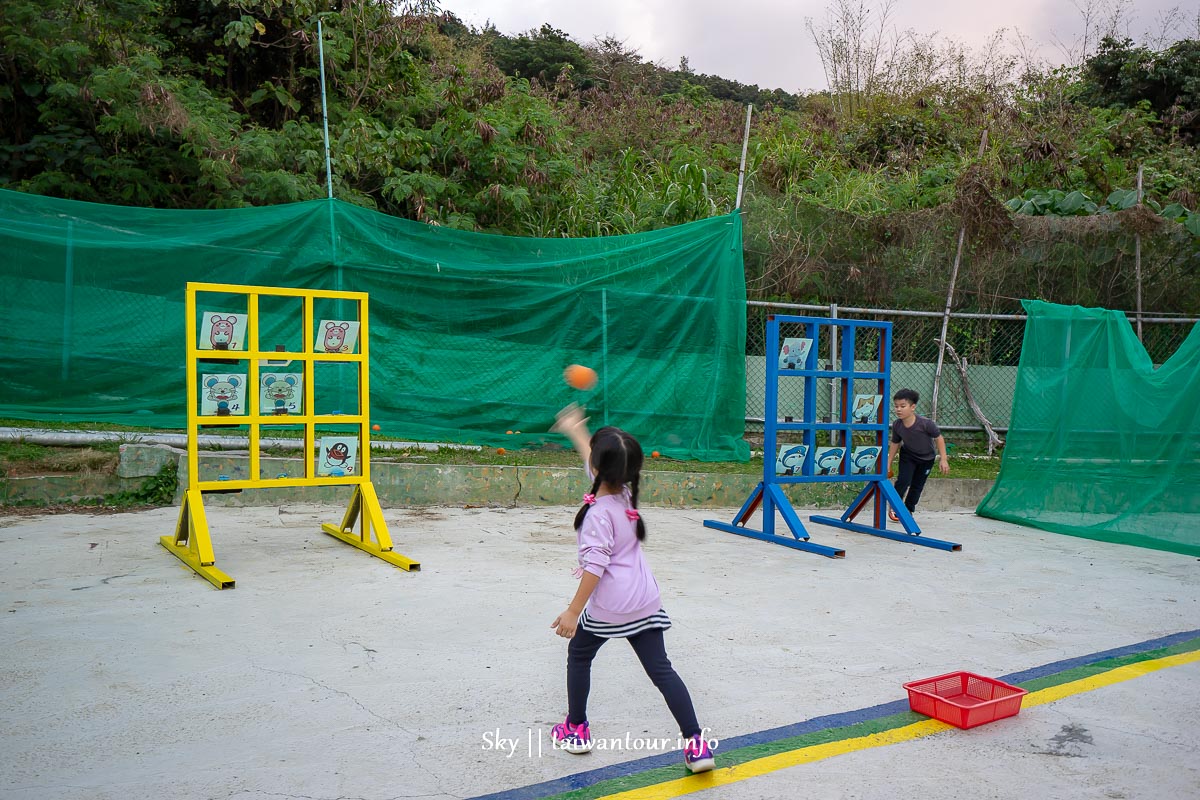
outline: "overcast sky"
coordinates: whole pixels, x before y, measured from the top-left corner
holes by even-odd
[[[489,21],[505,34],[525,32],[549,23],[583,44],[610,33],[647,60],[675,69],[684,55],[693,70],[767,88],[780,88],[792,92],[825,89],[821,64],[805,26],[806,16],[819,23],[825,19],[828,0],[606,0],[444,0],[442,9],[479,28]],[[940,34],[976,48],[999,29],[1016,30],[1039,48],[1041,57],[1060,63],[1065,59],[1060,43],[1077,43],[1084,28],[1078,6],[1124,2],[1131,16],[1127,31],[1134,39],[1143,42],[1146,32],[1162,30],[1160,15],[1177,6],[1192,23],[1182,31],[1195,37],[1200,0],[1006,0],[1002,2],[978,2],[974,0],[898,0],[891,15],[892,25],[900,30],[914,29],[922,34]],[[878,8],[878,0],[866,0],[869,8]]]

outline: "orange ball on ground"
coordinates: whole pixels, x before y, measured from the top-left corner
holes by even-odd
[[[503,455],[507,454],[505,448],[501,447],[502,448],[497,448],[496,453],[499,455]]]

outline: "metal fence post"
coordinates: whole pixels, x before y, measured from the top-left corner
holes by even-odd
[[[830,326],[830,370],[835,372],[838,368],[838,331],[837,326]],[[837,419],[838,398],[838,381],[835,379],[830,381],[830,423]],[[838,319],[838,305],[830,302],[829,311],[830,319]],[[832,437],[831,444],[839,444],[836,431]],[[839,442],[844,445],[848,443]]]
[[[1139,341],[1143,341],[1142,314],[1142,281],[1141,258],[1141,234],[1135,231],[1135,266],[1136,288],[1136,330]],[[1143,166],[1139,164],[1137,175],[1137,205],[1141,206],[1143,198]]]

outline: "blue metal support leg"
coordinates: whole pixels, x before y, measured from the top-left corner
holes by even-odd
[[[844,558],[845,550],[809,542],[805,527],[778,485],[764,486],[761,482],[756,487],[731,524],[715,520],[704,520],[704,526],[715,529],[833,558]],[[763,510],[763,530],[755,530],[744,526],[760,502]],[[775,534],[775,512],[777,508],[791,532],[792,538]]]
[[[920,530],[911,514],[903,504],[890,481],[883,480],[871,482],[859,495],[844,514],[839,518],[816,515],[810,516],[810,521],[848,530],[865,533],[883,538],[949,551],[961,551],[961,544],[920,536]],[[877,500],[882,496],[884,510],[889,506],[895,510],[905,532],[893,532],[886,529],[886,516],[879,514],[884,517],[879,528],[849,521],[859,512],[866,501],[869,492],[878,492]]]

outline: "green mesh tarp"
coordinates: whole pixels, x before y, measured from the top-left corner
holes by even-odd
[[[1171,358],[1155,368],[1123,313],[1056,305],[1039,301],[1026,301],[1027,321],[1008,436],[997,482],[977,510],[980,515],[1066,534],[1200,556],[1200,325],[1196,326]]]
[[[740,219],[736,213],[644,234],[590,239],[532,239],[462,232],[391,217],[336,200],[233,210],[171,211],[99,205],[0,191],[0,306],[3,310],[0,416],[32,420],[99,421],[181,429],[185,423],[185,282],[193,281],[369,292],[371,413],[385,436],[518,447],[563,440],[546,432],[559,408],[573,400],[585,403],[595,425],[607,422],[626,428],[664,455],[705,460],[746,460],[750,451],[742,439],[745,389],[745,296]],[[261,345],[299,348],[300,305],[294,301],[263,303]],[[318,365],[316,412],[354,407],[352,366]],[[561,372],[570,362],[590,365],[602,376],[596,389],[582,394],[564,385]],[[238,311],[237,304],[201,298],[198,310]],[[314,316],[337,319],[347,312],[331,302]]]

